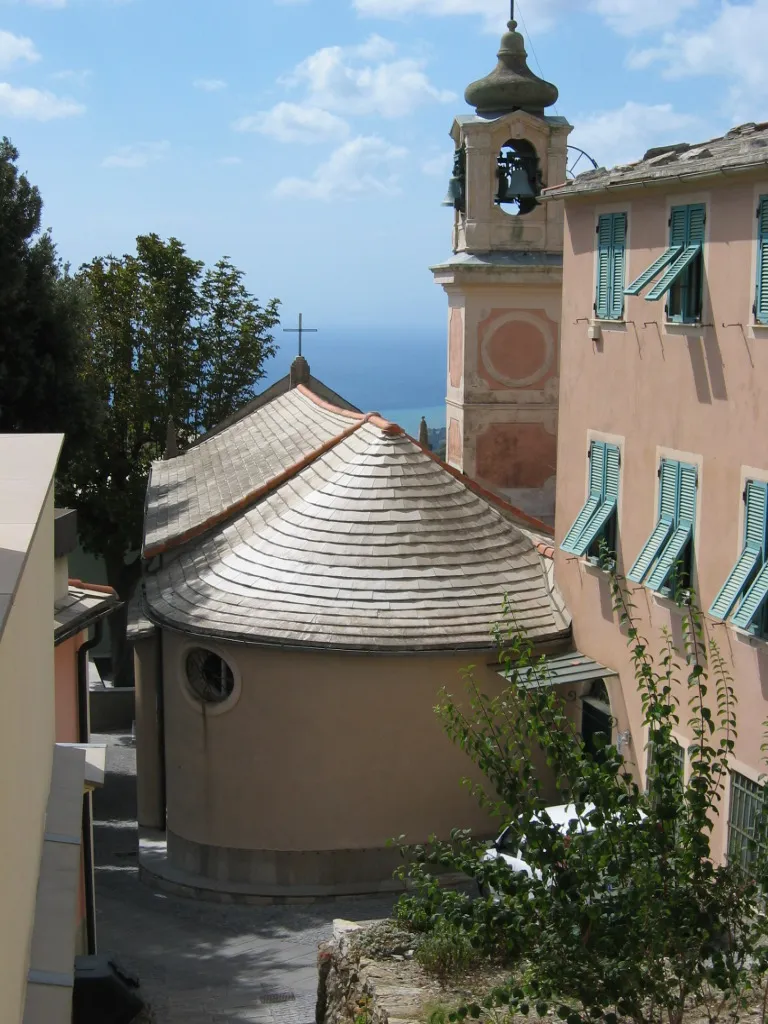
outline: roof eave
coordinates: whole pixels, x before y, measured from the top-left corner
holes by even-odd
[[[244,646],[287,651],[388,656],[398,657],[496,651],[497,647],[490,635],[487,642],[471,642],[452,644],[424,644],[399,647],[391,645],[364,644],[354,645],[340,643],[336,644],[304,643],[293,640],[282,640],[250,634],[246,637],[200,626],[193,628],[174,622],[152,609],[147,602],[145,609],[147,617],[158,627],[189,637],[201,637]],[[571,637],[570,623],[567,628],[531,638],[536,646],[564,641]]]
[[[560,200],[601,194],[619,189],[641,189],[661,187],[669,183],[705,180],[733,174],[744,174],[768,166],[768,158],[761,161],[721,166],[704,170],[660,174],[654,177],[640,176],[625,179],[611,180],[609,174],[604,182],[597,184],[585,183],[583,187],[573,187],[566,183],[543,190],[541,197],[544,201]]]

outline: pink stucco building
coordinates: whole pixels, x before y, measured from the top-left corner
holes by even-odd
[[[717,640],[734,679],[738,702],[739,732],[714,847],[719,856],[740,857],[762,765],[760,749],[768,707],[766,492],[768,469],[768,125],[746,124],[703,144],[655,149],[636,164],[592,172],[548,190],[547,197],[565,205],[561,360],[556,518],[556,576],[573,618],[574,642],[581,652],[617,670],[620,678],[608,686],[614,730],[641,780],[645,774],[647,741],[624,635],[612,610],[608,577],[594,562],[600,536],[616,547],[618,571],[626,575],[644,632],[653,640],[665,626],[680,640],[681,613],[672,599],[676,570],[692,583],[705,616],[707,633]],[[683,708],[678,738],[684,762],[690,737]]]

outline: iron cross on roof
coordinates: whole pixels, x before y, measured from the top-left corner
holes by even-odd
[[[298,328],[284,329],[284,333],[298,333],[299,339],[298,355],[302,357],[302,341],[304,333],[317,333],[318,329],[303,328],[303,316],[300,312],[298,320]]]

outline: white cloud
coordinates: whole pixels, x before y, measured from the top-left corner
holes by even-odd
[[[698,118],[675,111],[670,104],[649,105],[628,101],[621,108],[575,117],[574,122],[577,126],[569,141],[583,149],[596,160],[599,165],[608,167],[640,159],[649,147],[666,143],[686,141],[685,135],[695,136],[703,130]],[[587,166],[582,162],[578,170],[586,170]]]
[[[40,55],[30,38],[17,36],[10,32],[0,29],[0,69],[4,70],[9,68],[19,61],[34,62],[40,60]]]
[[[745,120],[750,116],[760,120],[764,119],[765,103],[768,93],[768,65],[765,41],[768,34],[768,0],[754,0],[750,3],[735,4],[724,0],[718,15],[707,27],[681,35],[664,34],[661,47],[645,49],[630,55],[628,65],[635,69],[645,69],[657,63],[662,65],[663,73],[668,78],[720,75],[732,81],[725,105],[734,118]]]
[[[338,141],[346,138],[349,133],[349,126],[343,119],[319,107],[280,102],[270,110],[241,118],[234,122],[233,127],[238,132],[258,132],[272,137],[284,143]]]
[[[53,73],[51,76],[52,79],[58,81],[68,81],[73,83],[78,86],[83,86],[89,80],[93,73],[91,70],[86,69],[80,70],[67,69]]]
[[[603,17],[610,27],[621,34],[628,35],[673,24],[684,10],[697,7],[702,0],[527,0],[526,4],[521,4],[518,18],[531,33],[552,29],[559,15],[587,10]],[[360,14],[386,18],[401,18],[411,14],[434,16],[472,15],[481,18],[484,29],[490,32],[502,32],[508,11],[507,5],[499,0],[354,0],[354,5]]]
[[[206,92],[215,92],[223,90],[227,88],[227,82],[220,79],[212,79],[204,78],[193,81],[194,87]]]
[[[425,61],[412,58],[388,59],[397,53],[394,44],[374,34],[362,45],[354,47],[333,46],[320,49],[300,63],[282,83],[291,86],[306,86],[307,101],[311,106],[348,115],[364,115],[377,114],[387,118],[403,117],[425,102],[449,102],[456,98],[452,92],[441,90],[432,85],[424,71]]]
[[[14,118],[44,121],[75,116],[83,113],[86,109],[83,105],[69,98],[59,97],[50,92],[28,87],[17,87],[5,82],[0,82],[0,113]]]
[[[170,151],[170,144],[167,140],[158,142],[146,142],[120,147],[112,154],[106,157],[102,162],[102,167],[113,168],[127,168],[131,169],[142,168],[148,165],[165,159]]]
[[[602,16],[610,28],[620,34],[630,36],[646,31],[662,28],[674,24],[685,11],[698,7],[702,0],[590,0],[588,9]]]
[[[343,144],[332,153],[328,160],[317,167],[310,179],[287,178],[280,182],[274,191],[276,195],[284,197],[325,200],[338,199],[353,199],[373,191],[392,196],[399,192],[398,178],[395,169],[408,153],[404,148],[395,146],[376,136],[359,136]]]

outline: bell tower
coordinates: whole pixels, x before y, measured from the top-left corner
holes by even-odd
[[[444,205],[454,207],[453,256],[431,270],[448,295],[447,462],[535,517],[554,522],[563,238],[562,203],[538,200],[542,189],[566,179],[568,135],[572,129],[565,118],[545,115],[545,109],[557,101],[557,87],[535,76],[528,67],[523,38],[512,19],[502,40],[497,67],[485,78],[469,85],[464,96],[476,113],[460,115],[453,122],[454,169]]]

